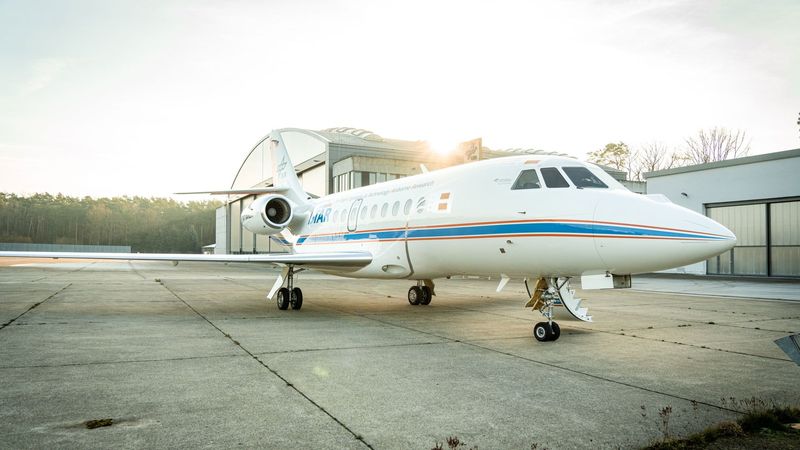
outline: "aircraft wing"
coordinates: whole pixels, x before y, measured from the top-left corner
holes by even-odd
[[[368,265],[372,260],[372,255],[367,252],[341,252],[297,253],[245,254],[235,255],[219,254],[169,254],[147,253],[103,253],[81,252],[36,252],[4,251],[0,253],[0,257],[23,257],[34,258],[131,260],[160,261],[225,262],[269,263],[283,265],[299,265],[333,267],[362,267]]]
[[[177,195],[199,194],[222,195],[237,195],[239,194],[244,195],[274,193],[286,193],[289,189],[285,187],[267,187],[263,188],[236,189],[224,190],[195,191],[189,192],[176,192]]]

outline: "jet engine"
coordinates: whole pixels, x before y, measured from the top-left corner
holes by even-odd
[[[241,217],[242,225],[248,230],[257,234],[276,234],[283,230],[293,220],[293,210],[291,202],[285,197],[281,195],[269,195],[255,200],[242,212]]]

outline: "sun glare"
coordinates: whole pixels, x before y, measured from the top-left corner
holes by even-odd
[[[461,141],[457,139],[444,137],[442,138],[436,138],[428,139],[427,141],[432,151],[438,154],[442,155],[446,155],[451,153],[455,151]]]

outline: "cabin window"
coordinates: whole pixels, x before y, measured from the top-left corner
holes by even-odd
[[[537,189],[541,187],[539,179],[535,169],[529,169],[522,171],[513,185],[511,190]]]
[[[360,218],[362,221],[366,219],[368,211],[368,207],[366,205],[362,207],[361,212]]]
[[[417,202],[416,209],[416,210],[418,214],[422,214],[424,212],[426,203],[425,197],[420,197]]]
[[[388,210],[388,203],[385,202],[382,206],[381,211],[381,217],[386,217]]]
[[[332,218],[333,223],[334,223],[338,222],[339,214],[339,210],[336,210],[333,215]]]
[[[409,215],[410,211],[411,211],[412,201],[413,200],[409,199],[405,202],[404,209],[404,215]]]
[[[397,201],[393,204],[392,211],[392,215],[396,217],[399,211],[400,203],[401,202]]]
[[[370,216],[371,219],[375,219],[377,214],[377,204],[375,205],[373,205],[371,209]]]
[[[608,186],[604,183],[588,169],[584,167],[562,167],[563,170],[577,188],[607,188]]]
[[[544,180],[545,185],[549,188],[564,188],[569,187],[568,183],[557,169],[552,167],[541,169],[542,176]]]

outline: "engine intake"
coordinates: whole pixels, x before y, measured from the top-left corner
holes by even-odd
[[[274,234],[280,232],[292,221],[293,215],[293,209],[289,200],[285,197],[281,195],[272,195],[256,199],[243,211],[241,217],[243,226],[248,230],[257,234]]]
[[[283,228],[288,224],[292,217],[292,210],[290,205],[286,199],[281,197],[273,197],[267,201],[262,211],[263,217],[267,224],[274,228]]]

